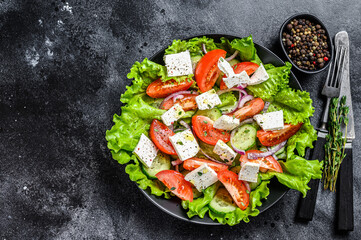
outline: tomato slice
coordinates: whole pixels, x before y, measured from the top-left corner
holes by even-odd
[[[163,152],[167,154],[173,155],[177,154],[171,143],[169,139],[169,137],[175,135],[175,133],[171,130],[164,124],[158,120],[154,119],[151,124],[150,129],[150,135],[151,139],[156,146]]]
[[[262,151],[258,150],[248,150],[250,151],[246,151],[246,154],[241,156],[240,161],[241,163],[251,162],[260,164],[260,170],[261,172],[265,172],[268,170],[270,170],[282,173],[283,171],[281,166],[277,160],[272,156],[269,156],[264,158],[252,159],[248,159],[248,153],[262,153]]]
[[[219,139],[226,143],[230,140],[230,133],[224,130],[214,128],[213,125],[214,122],[209,118],[204,116],[198,115],[192,117],[192,123],[193,129],[198,138],[204,142],[211,145],[216,145]]]
[[[221,72],[218,67],[218,61],[220,57],[225,57],[226,55],[226,51],[221,49],[217,49],[207,52],[201,59],[198,63],[195,70],[195,78],[198,86],[201,92],[205,92],[211,90],[214,85],[217,79]]]
[[[240,62],[242,63],[238,63],[232,66],[234,70],[235,73],[238,74],[242,72],[242,71],[246,71],[249,76],[253,74],[259,66],[258,64],[251,62]],[[224,82],[223,79],[227,76],[223,76],[223,77],[220,84],[220,88],[221,90],[228,89],[228,88]]]
[[[246,119],[250,118],[259,113],[264,109],[264,101],[260,98],[256,98],[248,102],[241,108],[235,112],[231,114],[227,114],[230,116],[234,116],[240,120],[241,122]]]
[[[249,193],[247,193],[247,189],[246,186],[243,181],[238,179],[238,175],[235,173],[231,171],[227,170],[223,170],[219,172],[218,172],[217,176],[218,178],[222,183],[230,194],[234,201],[241,210],[245,210],[248,207],[249,203]]]
[[[199,167],[205,163],[216,172],[218,172],[222,170],[228,169],[228,166],[208,160],[199,158],[192,158],[185,160],[183,163],[183,168],[187,170],[191,171]]]
[[[287,124],[285,124],[283,129],[280,130],[268,131],[261,130],[257,131],[257,136],[259,139],[262,145],[267,146],[273,146],[285,141],[295,134],[301,127],[303,123],[298,123],[297,125]]]
[[[159,172],[155,175],[165,186],[171,190],[171,192],[183,200],[189,200],[191,203],[193,200],[193,194],[192,187],[191,183],[185,180],[184,176],[180,173],[176,171],[172,170],[164,170]]]
[[[160,107],[161,109],[165,109],[166,110],[170,109],[173,105],[178,104],[182,107],[184,111],[187,111],[197,109],[197,104],[195,100],[195,98],[199,95],[197,94],[183,94],[184,97],[180,99],[177,99],[174,103],[173,99],[170,99],[163,103]]]
[[[164,98],[168,96],[173,93],[180,91],[184,91],[190,88],[194,81],[189,79],[186,80],[179,83],[177,83],[174,79],[163,82],[160,78],[154,81],[148,86],[146,91],[147,95],[153,98]]]

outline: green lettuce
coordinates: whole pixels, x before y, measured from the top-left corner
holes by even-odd
[[[312,100],[308,92],[304,91],[296,90],[289,88],[284,88],[274,96],[273,100],[268,109],[268,112],[283,110],[284,118],[286,123],[296,124],[300,122],[305,122],[308,118],[312,116],[314,112],[314,108],[312,105]]]
[[[251,191],[250,196],[250,202],[249,206],[246,210],[242,210],[238,208],[234,211],[229,213],[223,214],[216,213],[210,210],[209,211],[209,215],[212,220],[216,220],[220,223],[223,224],[227,224],[231,226],[238,224],[240,221],[249,222],[249,216],[255,217],[259,214],[259,210],[256,208],[262,205],[261,199],[266,199],[270,192],[269,191],[268,185],[270,181],[262,181],[261,183],[255,190]]]
[[[216,108],[221,108],[225,107],[232,106],[237,102],[237,98],[235,96],[232,92],[228,92],[226,93],[222,93],[224,94],[219,95],[220,101],[221,99],[221,104],[216,106],[218,107]]]
[[[236,38],[231,41],[231,42],[226,38],[223,37],[219,40],[221,40],[221,42],[216,44],[219,48],[226,50],[228,54],[233,54],[237,49],[239,52],[239,56],[242,62],[243,61],[250,61],[259,64],[261,63],[261,61],[257,54],[257,52],[253,42],[252,35],[249,36],[241,39]]]
[[[202,44],[205,44],[207,51],[211,51],[212,50],[217,49],[217,47],[213,39],[204,36],[199,38],[198,37],[190,39],[191,40],[173,40],[172,45],[168,47],[165,51],[165,55],[179,53],[179,52],[183,52],[187,50],[190,52],[191,57],[199,56],[203,56],[204,54],[202,48]]]
[[[267,72],[270,78],[266,81],[256,85],[250,85],[246,88],[256,97],[259,97],[265,100],[270,100],[272,96],[276,95],[281,89],[288,87],[290,71],[292,66],[291,63],[287,62],[284,66],[278,67],[273,67],[269,64],[267,64]]]
[[[317,132],[311,124],[309,119],[306,119],[306,120],[299,131],[294,135],[288,139],[287,144],[286,153],[287,151],[287,158],[291,158],[295,154],[295,150],[297,150],[297,154],[302,157],[305,155],[305,151],[307,147],[312,148],[313,148],[313,142],[318,139],[317,138]]]
[[[285,185],[290,188],[300,191],[303,195],[305,197],[309,188],[307,184],[312,179],[320,179],[322,176],[322,167],[323,163],[316,160],[307,160],[297,155],[293,155],[292,158],[287,159],[287,161],[278,161],[281,165],[284,172],[282,173],[268,171],[268,172],[260,174],[262,180],[268,180],[275,176],[276,176],[278,180],[281,184]]]

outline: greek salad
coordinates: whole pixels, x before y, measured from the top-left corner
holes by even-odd
[[[223,224],[235,225],[241,221],[249,222],[249,216],[257,216],[263,199],[267,198],[270,191],[268,187],[271,178],[276,177],[279,182],[306,195],[308,188],[307,183],[312,179],[320,179],[322,163],[317,160],[306,160],[304,156],[306,147],[312,148],[312,142],[318,137],[309,120],[314,111],[309,93],[290,88],[289,79],[291,64],[287,62],[283,67],[265,63],[259,58],[251,36],[245,38],[229,40],[223,37],[217,43],[213,38],[204,37],[187,40],[175,40],[164,52],[164,64],[155,63],[147,59],[134,64],[128,76],[133,82],[121,96],[122,107],[121,115],[114,114],[114,126],[105,133],[113,158],[121,164],[127,164],[125,169],[131,180],[137,182],[142,189],[149,189],[152,194],[166,198],[177,197],[182,200],[182,206],[187,212],[188,217],[198,216],[202,218],[208,213],[209,217]]]

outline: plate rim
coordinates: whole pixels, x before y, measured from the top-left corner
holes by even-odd
[[[164,212],[176,218],[186,222],[199,224],[202,225],[225,225],[220,223],[213,220],[211,222],[207,222],[203,221],[204,218],[199,218],[199,220],[192,218],[187,218],[174,213],[161,205],[153,198],[163,198],[162,196],[160,197],[151,194],[148,189],[141,189],[138,184],[134,182],[139,190],[143,193],[147,199]],[[208,33],[204,33],[206,34],[194,35],[189,37],[183,38],[177,38],[177,40],[188,40],[193,38],[207,36],[205,37],[214,38],[225,37],[228,39],[233,39],[237,38],[241,39],[242,37],[237,36],[228,34]],[[260,48],[265,51],[271,54],[281,62],[284,64],[286,63],[276,54],[269,49],[260,44],[254,42],[256,49]],[[271,203],[265,208],[260,211],[261,214],[273,206],[283,198],[290,189],[288,187],[280,196],[278,199]],[[148,59],[152,61],[158,55],[164,52],[167,47],[167,45],[160,50],[155,53],[150,57]],[[293,78],[301,91],[303,91],[303,89],[297,78],[291,69],[290,74]],[[171,201],[171,199],[167,199],[165,200]],[[178,206],[181,207],[181,204]]]

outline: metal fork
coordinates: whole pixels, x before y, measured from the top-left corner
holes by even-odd
[[[327,100],[326,105],[323,112],[322,122],[321,126],[318,130],[317,139],[312,155],[312,159],[323,160],[325,155],[324,147],[326,143],[327,128],[326,128],[328,119],[329,109],[331,98],[338,97],[340,96],[341,82],[342,82],[341,77],[343,73],[345,67],[347,51],[347,46],[340,45],[336,50],[336,55],[333,62],[331,63],[329,68],[328,73],[325,84],[322,91],[322,95],[326,96]],[[308,185],[311,188],[308,192],[306,197],[300,199],[299,206],[297,212],[296,218],[303,221],[311,221],[313,217],[319,184],[320,180],[316,179],[310,181]]]
[[[345,66],[346,50],[348,49],[344,46],[342,46],[336,50],[336,54],[334,62],[331,63],[329,68],[328,73],[325,84],[322,90],[321,94],[327,97],[327,100],[325,108],[323,112],[322,123],[322,124],[319,130],[324,132],[328,132],[326,128],[327,124],[329,109],[331,98],[339,97],[340,93],[341,79]],[[335,74],[336,72],[336,78],[335,76],[334,78]]]

